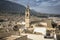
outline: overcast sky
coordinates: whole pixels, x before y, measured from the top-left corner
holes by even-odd
[[[25,6],[28,4],[30,5],[30,8],[42,13],[51,13],[60,14],[60,0],[8,0],[14,2],[21,4]]]

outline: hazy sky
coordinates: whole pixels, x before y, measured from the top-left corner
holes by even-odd
[[[10,0],[8,1],[12,1],[26,6],[29,2],[29,4],[31,9],[33,9],[39,12],[46,13],[51,13],[60,14],[60,0]]]

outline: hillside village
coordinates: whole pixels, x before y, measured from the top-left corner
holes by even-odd
[[[10,36],[10,35],[15,35],[16,37],[21,35],[27,35],[27,36],[23,37],[21,36],[22,38],[20,40],[27,40],[27,36],[29,36],[29,35],[37,34],[37,35],[46,35],[46,30],[47,30],[51,32],[51,34],[54,34],[55,33],[56,27],[57,25],[60,25],[59,23],[60,22],[59,20],[60,20],[60,18],[57,17],[40,18],[35,16],[30,16],[29,14],[31,13],[29,13],[29,8],[28,7],[26,13],[25,13],[25,16],[19,16],[20,15],[16,16],[16,15],[13,15],[13,16],[0,16],[0,31],[1,31],[1,33],[0,33],[1,35],[0,35],[0,38],[8,37],[8,39],[5,40],[10,40],[11,39],[11,40],[14,40],[15,38],[14,36],[11,36],[14,37],[14,39],[7,36]],[[53,27],[52,23],[53,24],[53,21],[54,23],[57,23],[56,26]],[[17,27],[15,28],[15,27]],[[25,28],[27,28],[25,29]],[[2,33],[2,32],[4,32]],[[28,35],[28,34],[30,34]],[[28,16],[29,15],[29,16]],[[19,40],[19,39],[18,40]],[[35,39],[34,40],[35,40]]]
[[[17,13],[13,12],[12,14],[11,11],[8,12],[4,12],[1,10],[1,12],[0,13],[1,15],[0,15],[0,40],[60,40],[60,18],[59,15],[56,15],[56,14],[55,15],[54,14],[53,15],[52,14],[36,14],[37,12],[32,12],[32,10],[30,10],[30,6],[28,4],[26,8],[24,6],[22,6],[23,10],[21,9],[21,13],[17,11]],[[21,6],[20,4],[19,6]],[[11,13],[10,15],[9,13]],[[18,5],[18,4],[15,4]],[[6,13],[4,14],[4,13]],[[22,14],[22,13],[24,13]],[[7,1],[6,1],[7,2]],[[10,2],[9,3],[10,3]],[[16,10],[15,10],[16,11]],[[17,13],[18,13],[18,14]],[[20,14],[19,13],[20,13]],[[38,15],[38,16],[37,15]],[[51,15],[52,15],[52,16]],[[58,16],[58,17],[57,17]]]

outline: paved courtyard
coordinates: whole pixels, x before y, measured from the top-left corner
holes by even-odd
[[[24,34],[29,36],[27,36],[28,38],[28,40],[53,40],[55,39],[50,39],[44,38],[44,36],[43,35],[31,34]]]

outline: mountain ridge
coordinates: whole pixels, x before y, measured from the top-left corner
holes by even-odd
[[[8,12],[12,13],[10,12],[15,13],[20,13],[20,14],[25,12],[25,8],[26,9],[23,5],[12,2],[4,0],[1,1],[1,0],[0,1],[0,12],[6,12],[10,13]]]
[[[26,7],[20,4],[18,4],[14,2],[4,0],[0,0],[0,13],[1,11],[0,15],[1,14],[3,13],[4,15],[5,13],[8,14],[16,14],[25,15],[25,11]],[[53,15],[51,14],[48,14],[44,13],[46,14],[37,12],[34,10],[30,9],[31,16],[32,15],[41,17],[40,16],[42,15],[43,16],[47,15],[45,16],[49,15]],[[57,15],[56,13],[57,17],[59,14]],[[54,15],[56,14],[52,14]]]

